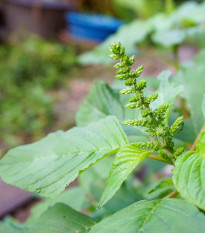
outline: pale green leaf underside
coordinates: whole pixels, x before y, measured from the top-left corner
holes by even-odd
[[[118,153],[116,155],[111,168],[108,180],[107,181],[106,187],[100,200],[99,207],[103,206],[107,201],[109,201],[116,192],[120,187],[123,182],[139,163],[144,159],[150,154],[153,152],[150,150],[143,150],[138,148],[136,143],[134,143],[126,146],[120,149]]]
[[[190,115],[189,120],[186,120],[184,125],[184,129],[180,137],[185,138],[187,138],[187,132],[189,132],[188,137],[189,141],[192,142],[194,141],[204,123],[204,117],[202,111],[202,104],[203,96],[205,92],[205,82],[204,75],[205,71],[204,62],[202,66],[202,61],[204,61],[203,57],[202,55],[202,59],[201,62],[195,61],[196,60],[200,58],[200,55],[197,55],[193,65],[188,66],[181,69],[176,76],[173,77],[174,81],[179,85],[183,85],[184,86],[184,90],[182,94],[185,99],[185,103],[187,108],[190,113]]]
[[[11,222],[10,221],[6,221],[4,222],[0,222],[0,233],[21,233],[21,227],[19,227]]]
[[[176,86],[174,82],[170,82],[169,80],[171,76],[171,72],[167,70],[166,70],[162,72],[161,72],[157,78],[160,82],[160,85],[157,91],[158,95],[158,97],[151,105],[152,108],[155,109],[160,107],[161,105],[166,104],[171,105],[174,103],[175,99],[183,90],[183,86],[181,85]]]
[[[48,196],[52,197],[57,195],[63,191],[68,184],[72,181],[82,172],[90,166],[107,155],[115,153],[120,147],[125,146],[128,142],[125,134],[116,118],[112,116],[109,116],[97,122],[84,127],[77,127],[65,132],[60,131],[55,133],[50,134],[45,138],[35,143],[10,150],[0,162],[0,175],[6,182],[20,187],[26,190],[39,193],[44,196]]]
[[[46,211],[49,207],[53,206],[58,203],[62,203],[69,206],[74,209],[78,211],[80,211],[86,199],[86,193],[83,188],[79,187],[73,187],[75,188],[70,188],[59,195],[58,197],[54,198],[47,198],[42,202],[32,208],[31,212],[31,216],[29,217],[28,222],[36,221],[41,214]]]
[[[164,179],[162,180],[156,185],[148,192],[150,194],[161,189],[163,189],[169,187],[174,186],[172,179],[166,178],[168,179]]]
[[[112,233],[114,232],[121,233],[180,233],[184,232],[189,233],[203,233],[205,228],[205,217],[196,207],[189,203],[183,200],[169,199],[161,199],[163,200],[143,201],[139,202],[117,212],[111,216],[102,220],[101,222],[97,224],[91,229],[90,233]]]
[[[122,100],[123,96],[119,93],[119,91],[114,90],[108,86],[109,85],[104,82],[96,82],[92,87],[88,95],[81,106],[80,110],[78,112],[76,117],[77,125],[82,126],[84,126],[92,122],[97,121],[100,119],[104,118],[109,115],[115,115],[120,121],[124,121],[128,118],[134,119],[135,116],[136,118],[137,111],[133,110],[133,111],[124,107],[128,100],[127,99],[125,95],[124,98],[126,98],[126,102]]]
[[[21,233],[72,233],[85,233],[89,232],[90,228],[96,223],[94,220],[87,216],[81,213],[76,211],[69,207],[63,204],[56,204],[55,206],[51,207],[39,217],[36,221],[31,224],[27,224],[23,231],[18,232]]]
[[[175,167],[173,173],[173,180],[174,184],[179,192],[183,198],[191,202],[200,208],[204,210],[205,210],[205,130],[201,135],[198,141],[197,147],[195,152],[190,151],[185,153],[178,158],[175,164]]]

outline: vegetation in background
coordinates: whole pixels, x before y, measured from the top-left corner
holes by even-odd
[[[39,137],[47,130],[55,120],[54,103],[54,99],[48,93],[49,90],[55,89],[60,87],[68,80],[70,70],[76,62],[76,58],[74,50],[67,46],[62,45],[58,43],[47,42],[41,39],[36,38],[32,38],[21,42],[11,42],[6,45],[1,45],[0,50],[0,71],[1,75],[0,84],[0,112],[1,116],[0,121],[0,139],[8,145],[6,146],[15,146],[22,137]]]
[[[127,22],[133,20],[137,18],[146,19],[160,12],[164,12],[165,10],[168,14],[169,13],[179,4],[186,1],[180,0],[146,0],[106,0],[102,2],[103,1],[97,0],[82,0],[77,3],[80,11],[86,11],[96,13],[106,14],[114,16],[122,19],[126,21]]]
[[[171,13],[161,13],[157,14],[152,17],[145,20],[137,19],[126,25],[121,26],[119,30],[115,34],[111,36],[92,51],[86,53],[79,56],[79,62],[84,65],[93,64],[109,64],[113,61],[109,57],[109,52],[106,48],[114,41],[119,41],[126,46],[128,54],[132,54],[134,50],[136,54],[139,53],[139,48],[144,46],[151,45],[156,47],[159,46],[163,48],[173,52],[175,60],[174,62],[176,67],[178,66],[178,49],[180,45],[185,43],[197,45],[200,49],[205,47],[204,39],[205,33],[205,26],[204,28],[205,16],[204,12],[205,10],[205,3],[199,4],[195,2],[189,2],[185,3]]]

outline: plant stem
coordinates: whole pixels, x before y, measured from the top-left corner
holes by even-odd
[[[149,155],[148,158],[152,159],[166,163],[167,163],[171,165],[173,165],[173,164],[168,162],[168,161],[163,159],[163,158],[153,155]]]
[[[196,147],[196,145],[198,141],[199,137],[203,130],[204,132],[205,128],[205,124],[204,124],[197,136],[195,140],[190,149],[192,151],[194,151]]]
[[[178,193],[177,189],[176,191],[175,189],[174,191],[170,193],[170,194],[165,197],[166,198],[171,198],[175,197]]]

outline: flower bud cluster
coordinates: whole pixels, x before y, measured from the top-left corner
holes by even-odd
[[[137,81],[143,71],[144,67],[140,65],[136,70],[132,70],[131,68],[135,61],[135,56],[128,57],[125,53],[125,48],[121,47],[120,41],[117,43],[112,43],[110,49],[112,53],[111,58],[117,60],[121,60],[114,67],[118,69],[117,74],[115,77],[119,80],[124,81],[125,85],[130,87],[124,89],[119,92],[122,94],[135,94],[130,99],[130,103],[126,104],[125,107],[131,109],[139,109],[141,112],[141,118],[134,120],[128,120],[124,122],[125,125],[134,126],[142,126],[146,128],[146,132],[149,132],[151,137],[154,139],[154,143],[149,142],[141,143],[136,143],[139,147],[148,149],[153,148],[158,151],[162,158],[170,162],[172,158],[173,159],[180,155],[183,151],[182,149],[174,150],[174,146],[173,137],[181,132],[183,128],[183,117],[179,117],[170,128],[165,122],[169,105],[165,104],[162,105],[158,108],[153,111],[149,105],[158,98],[158,94],[152,94],[148,96],[144,96],[143,90],[146,88],[147,84],[146,80]]]
[[[137,148],[148,149],[153,149],[155,151],[159,149],[154,143],[150,142],[137,142],[136,144]]]
[[[173,136],[175,136],[181,133],[183,129],[184,123],[184,117],[182,116],[180,116],[173,124],[170,129],[170,134]]]

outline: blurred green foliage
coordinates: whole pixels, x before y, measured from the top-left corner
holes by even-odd
[[[171,51],[174,55],[175,61],[173,62],[176,67],[178,66],[178,51],[179,47],[183,44],[191,44],[201,48],[205,48],[205,42],[204,38],[205,34],[205,26],[204,28],[205,16],[204,12],[205,10],[205,2],[199,4],[195,2],[187,2],[180,6],[170,13],[171,8],[172,10],[171,3],[167,2],[167,12],[155,14],[155,15],[145,20],[138,19],[134,20],[130,23],[121,26],[116,33],[110,36],[93,50],[85,53],[79,56],[79,63],[85,65],[96,64],[100,64],[109,65],[112,61],[109,57],[109,50],[107,49],[110,44],[116,41],[120,41],[121,43],[125,45],[128,54],[133,54],[134,51],[138,55],[146,46],[157,48],[166,48],[167,51]]]
[[[70,70],[76,62],[76,56],[74,50],[67,46],[56,43],[49,42],[36,38],[32,38],[21,42],[11,42],[5,45],[1,45],[0,50],[0,71],[1,75],[0,82],[0,112],[1,116],[0,121],[0,141],[2,141],[8,146],[15,146],[18,142],[19,136],[28,138],[41,136],[48,128],[55,119],[54,104],[54,98],[47,92],[62,86],[68,79]]]
[[[150,17],[160,12],[165,12],[169,13],[173,11],[175,7],[181,3],[186,2],[188,1],[186,0],[103,0],[105,1],[97,0],[83,0],[78,3],[79,10],[83,11],[83,10],[91,12],[100,13],[111,15],[122,19],[126,21],[130,21],[135,19],[137,18],[141,18],[145,19]],[[196,1],[199,2],[201,1]]]

